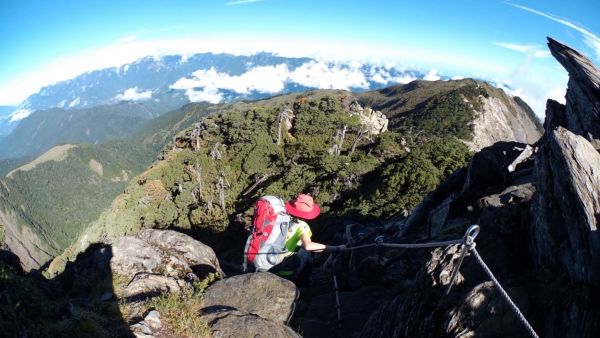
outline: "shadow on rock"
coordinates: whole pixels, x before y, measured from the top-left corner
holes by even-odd
[[[78,256],[76,262],[67,264],[65,271],[51,280],[47,280],[37,272],[25,274],[14,264],[14,258],[9,257],[10,253],[2,252],[0,265],[0,324],[4,335],[18,337],[134,337],[122,315],[113,287],[113,277],[110,267],[110,261],[112,257],[112,250],[110,246],[94,245]]]

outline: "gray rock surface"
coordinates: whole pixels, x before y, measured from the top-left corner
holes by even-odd
[[[137,323],[130,326],[130,330],[132,331],[136,338],[166,337],[171,337],[171,335],[165,335],[162,331],[163,325],[160,319],[160,313],[155,310],[149,312],[146,316],[143,321]]]
[[[121,237],[115,240],[112,246],[112,256],[110,260],[110,267],[113,274],[124,278],[128,281],[124,287],[122,296],[128,301],[139,301],[158,296],[171,293],[179,293],[192,287],[191,282],[199,280],[206,277],[208,273],[215,272],[222,276],[222,272],[215,254],[211,248],[182,233],[169,230],[146,229],[135,235]]]
[[[361,125],[363,125],[369,135],[377,135],[384,132],[388,130],[389,120],[386,115],[381,112],[368,107],[364,108],[356,101],[355,101],[348,105],[348,108],[350,115],[358,115]]]
[[[471,289],[471,290],[457,309],[450,312],[444,324],[444,329],[447,337],[492,337],[496,336],[509,337],[524,337],[524,332],[513,313],[508,307],[495,288],[492,282],[484,282]]]
[[[181,279],[194,273],[198,278],[202,278],[209,272],[217,272],[222,274],[218,261],[214,252],[211,248],[184,234],[175,231],[165,230],[145,229],[136,235],[120,237],[112,243],[113,256],[111,260],[111,267],[114,272],[123,276],[132,277],[140,273],[157,274]]]
[[[162,251],[163,253],[168,252],[170,256],[168,261],[172,264],[167,264],[167,269],[172,269],[175,271],[180,268],[185,268],[185,264],[193,269],[199,269],[203,268],[215,272],[220,272],[219,262],[212,248],[186,235],[179,232],[167,230],[160,231],[148,229],[140,232],[137,236],[146,242]]]
[[[150,327],[156,330],[161,329],[162,327],[162,323],[160,319],[160,314],[158,311],[154,310],[150,311],[144,319],[144,322]]]
[[[301,337],[285,324],[293,312],[298,293],[295,285],[289,281],[267,272],[257,272],[232,277],[218,281],[205,290],[201,313],[211,326],[213,337]]]
[[[493,194],[480,199],[478,203],[481,208],[489,208],[487,207],[499,208],[511,203],[520,202],[527,202],[531,200],[534,195],[536,191],[535,187],[531,182],[527,182],[522,184],[512,185],[497,194]]]
[[[536,159],[535,172],[537,179],[538,192],[534,198],[532,213],[533,254],[539,266],[556,267],[566,272],[573,281],[599,284],[600,280],[600,234],[597,229],[600,224],[600,155],[586,139],[560,127],[552,131],[548,131],[543,145]]]
[[[449,221],[459,215],[463,218],[476,220],[480,209],[474,202],[483,197],[501,192],[513,183],[512,180],[514,175],[521,175],[529,169],[533,162],[519,157],[530,152],[529,145],[516,142],[498,142],[493,145],[483,149],[472,158],[466,170],[458,171],[441,184],[439,188],[426,196],[423,200],[413,211],[406,223],[406,231],[413,233],[426,230],[426,235],[433,238],[453,223]],[[518,159],[519,164],[514,163]]]
[[[535,169],[539,191],[532,206],[532,245],[535,261],[540,266],[563,270],[573,281],[596,284],[600,282],[600,236],[597,229],[600,224],[600,156],[596,150],[600,148],[600,72],[589,59],[573,49],[548,37],[548,45],[552,54],[565,68],[569,74],[569,80],[565,105],[549,100],[547,106],[545,126],[546,132],[539,154],[536,159]]]
[[[157,271],[162,259],[160,252],[158,250],[139,238],[132,236],[125,236],[116,240],[113,244],[112,248],[113,252],[113,256],[111,260],[111,267],[113,271],[123,276],[133,277],[140,272],[152,272]]]
[[[369,134],[373,135],[377,135],[384,132],[388,130],[388,126],[389,122],[388,118],[380,111],[376,111],[370,108],[367,108],[360,112],[362,113],[359,116],[362,124],[367,127]]]
[[[472,124],[473,128],[473,139],[466,143],[472,151],[478,151],[495,143],[501,141],[513,141],[525,143],[534,143],[541,137],[542,132],[532,119],[531,115],[525,112],[523,108],[518,105],[513,98],[508,97],[505,93],[500,93],[498,97],[490,96],[486,98],[479,97],[482,107],[481,111],[477,111],[475,118]]]
[[[180,293],[188,286],[185,281],[173,277],[144,273],[138,273],[129,283],[125,288],[123,295],[127,300],[133,300],[144,299],[171,293]]]
[[[253,314],[272,321],[280,323],[286,322],[291,316],[298,293],[294,283],[267,272],[258,272],[240,275],[224,279],[216,282],[205,291],[204,298],[204,306],[208,308],[213,307],[223,307],[238,310],[244,313]]]
[[[459,255],[459,246],[455,245],[444,249],[439,248],[434,250],[426,266],[420,270],[416,278],[415,288],[409,298],[399,295],[372,314],[362,331],[359,337],[425,337],[429,331],[431,336],[435,336],[435,332],[439,332],[439,323],[436,319],[436,307],[445,288],[449,284],[451,275]],[[455,285],[461,285],[464,280],[463,275],[459,273],[456,280]]]
[[[55,251],[45,239],[40,237],[28,226],[23,223],[14,211],[9,208],[2,207],[3,198],[0,194],[0,224],[4,224],[5,238],[5,243],[9,250],[19,257],[20,264],[24,271],[29,271],[39,268],[47,262],[52,259],[52,255]]]
[[[300,338],[300,336],[290,328],[282,323],[268,320],[254,314],[244,313],[231,308],[224,308],[214,307],[205,309],[203,315],[208,320],[211,327],[213,337],[218,338],[236,338],[240,337],[257,338],[269,338],[273,337],[290,338]]]

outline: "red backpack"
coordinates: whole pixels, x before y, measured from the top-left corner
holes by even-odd
[[[264,196],[255,202],[251,233],[247,240],[244,252],[244,270],[246,270],[248,263],[252,263],[255,267],[257,271],[266,271],[281,261],[285,252],[285,237],[287,233],[291,217],[286,213],[285,204],[280,198],[273,196]]]

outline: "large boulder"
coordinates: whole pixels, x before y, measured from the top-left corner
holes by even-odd
[[[214,307],[204,309],[203,314],[211,327],[213,337],[224,338],[236,338],[240,337],[257,338],[268,338],[272,337],[291,338],[300,338],[300,336],[289,327],[281,323],[266,319],[256,315],[242,312],[229,308],[223,308]]]
[[[575,281],[596,284],[600,283],[600,234],[597,229],[600,224],[600,155],[586,139],[560,127],[555,130],[548,131],[535,163],[535,175],[537,179],[538,192],[535,196],[532,208],[532,240],[533,254],[537,263],[543,267],[555,267],[566,272],[571,279]]]
[[[212,248],[182,233],[170,230],[146,229],[135,235],[119,237],[112,245],[113,255],[111,262],[112,270],[124,276],[134,276],[139,273],[155,273],[175,277],[184,277],[191,273],[195,273],[199,275],[204,275],[208,272],[222,272],[217,258]]]
[[[300,337],[293,330],[286,325],[293,311],[298,294],[296,287],[293,283],[267,272],[258,272],[250,274],[239,275],[216,282],[205,291],[202,314],[209,323],[214,337]]]
[[[242,312],[253,314],[277,322],[286,322],[292,314],[298,293],[294,283],[270,273],[264,272],[255,272],[257,273],[245,274],[236,276],[221,280],[213,284],[205,291],[204,298],[204,307],[211,307],[218,306],[222,307],[233,308]]]
[[[113,273],[129,280],[122,295],[128,299],[147,298],[167,293],[178,293],[189,286],[189,282],[201,279],[212,273],[223,274],[214,251],[208,246],[182,233],[169,230],[146,229],[133,236],[124,236],[117,239],[112,244],[112,257],[110,261],[110,266]]]

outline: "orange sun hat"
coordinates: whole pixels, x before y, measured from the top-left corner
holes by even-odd
[[[304,194],[300,194],[294,199],[286,202],[285,207],[288,213],[293,216],[307,220],[311,220],[319,216],[320,212],[320,207],[314,202],[313,198],[309,195]]]

